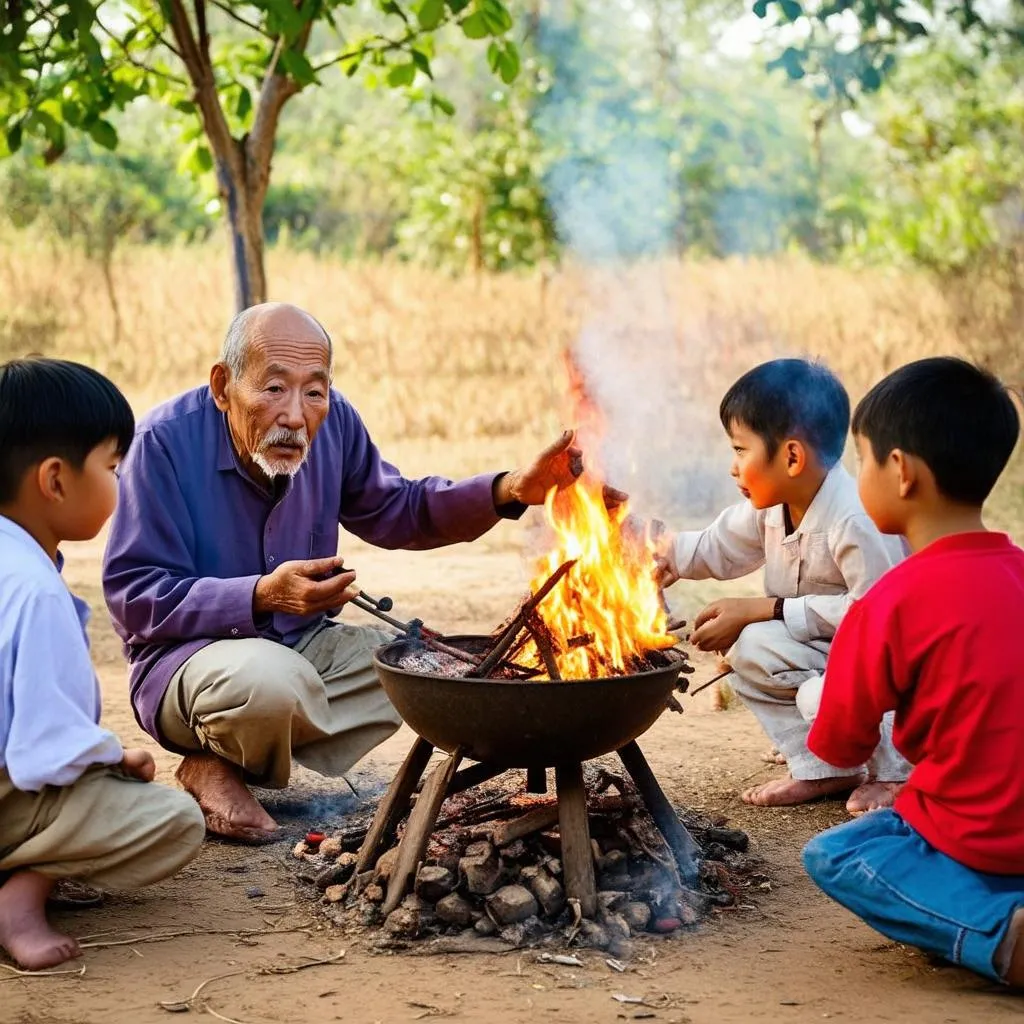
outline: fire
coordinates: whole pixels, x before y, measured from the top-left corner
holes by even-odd
[[[537,611],[550,631],[558,670],[563,679],[581,679],[628,674],[641,668],[645,652],[674,646],[676,639],[666,632],[667,616],[653,573],[653,544],[649,538],[623,527],[628,514],[627,504],[610,511],[605,506],[601,481],[587,473],[574,486],[561,492],[550,491],[545,504],[546,518],[556,540],[553,548],[540,562],[530,590],[535,594],[556,569],[571,558],[576,562],[565,578],[544,600]],[[544,662],[532,641],[520,660],[542,667]]]

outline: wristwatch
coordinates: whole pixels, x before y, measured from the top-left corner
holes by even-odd
[[[775,599],[772,618],[775,620],[784,620],[784,604],[785,600],[782,596]]]

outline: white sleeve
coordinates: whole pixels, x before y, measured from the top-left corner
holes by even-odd
[[[34,793],[47,785],[66,786],[76,781],[89,766],[118,764],[124,753],[118,738],[98,725],[100,702],[95,674],[79,622],[70,603],[60,595],[44,592],[32,595],[20,609],[13,663],[12,712],[4,757],[6,770],[16,788]]]
[[[833,595],[811,595],[785,600],[784,605],[784,620],[793,638],[804,643],[817,639],[831,639],[854,601],[864,596],[873,584],[901,559],[897,541],[881,534],[866,514],[858,514],[845,519],[834,526],[829,538],[832,555],[846,584],[846,593]]]
[[[705,530],[679,532],[673,539],[670,551],[670,569],[676,579],[704,579],[711,578],[723,580],[739,578],[761,567],[765,561],[763,519],[748,501],[726,508]]]

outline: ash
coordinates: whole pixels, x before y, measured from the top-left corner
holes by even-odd
[[[300,881],[319,897],[327,919],[353,936],[365,935],[375,947],[389,950],[423,944],[425,952],[475,952],[537,946],[599,949],[628,962],[636,940],[692,928],[712,914],[750,900],[750,892],[768,881],[748,854],[748,837],[743,831],[724,827],[726,821],[684,812],[681,817],[701,849],[699,880],[691,887],[682,884],[672,856],[630,781],[591,762],[585,766],[590,826],[598,891],[598,914],[594,920],[583,919],[564,893],[555,797],[525,793],[525,773],[514,772],[446,800],[412,892],[386,919],[380,909],[396,859],[397,845],[382,855],[375,870],[355,875],[356,853],[366,834],[369,818],[347,826],[315,848],[302,841],[295,849]]]
[[[467,663],[447,654],[424,648],[414,652],[405,654],[398,660],[397,667],[413,673],[438,675],[455,678],[465,675],[468,667]]]

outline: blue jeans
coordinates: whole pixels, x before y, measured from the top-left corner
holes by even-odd
[[[1003,981],[994,961],[997,948],[1005,937],[1013,912],[1024,904],[1024,877],[987,874],[970,869],[933,848],[893,810],[880,810],[828,830],[812,839],[803,850],[803,862],[810,876],[823,891],[887,937],[917,947],[997,981]]]

